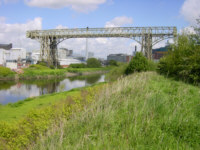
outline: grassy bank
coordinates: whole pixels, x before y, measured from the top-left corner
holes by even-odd
[[[93,99],[94,95],[98,92],[102,85],[101,84],[90,87],[81,88],[69,91],[70,92],[65,92],[42,96],[35,98],[31,98],[12,104],[5,105],[0,107],[0,150],[11,149],[17,150],[20,149],[26,149],[38,139],[39,135],[45,135],[48,130],[55,127],[59,125],[61,121],[69,118],[74,111],[80,111],[85,106],[89,105]]]
[[[70,119],[65,122],[58,128],[53,128],[54,132],[49,132],[49,137],[48,135],[41,137],[33,149],[58,149],[62,150],[67,149],[200,149],[200,94],[200,88],[180,82],[167,79],[153,72],[149,72],[145,73],[137,73],[121,79],[114,83],[105,85],[95,98],[94,103],[80,112],[76,112]]]
[[[108,71],[113,67],[102,67],[100,68],[66,68],[67,73],[68,72],[82,74],[88,72],[88,73],[95,72],[104,71]]]
[[[15,78],[15,72],[12,71],[8,68],[0,66],[0,80],[6,78],[6,79],[10,79]]]
[[[55,78],[68,77],[68,73],[69,74],[70,77],[72,75],[69,73],[74,73],[74,75],[84,75],[98,73],[103,73],[110,70],[112,68],[110,67],[92,68],[75,68],[57,69],[52,69],[48,67],[40,65],[32,65],[28,68],[26,68],[21,71],[21,73],[17,74],[9,69],[4,67],[0,67],[0,80],[7,80],[24,79],[28,80],[31,79],[46,79]]]

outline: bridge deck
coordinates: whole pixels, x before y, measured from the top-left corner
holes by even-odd
[[[112,28],[82,28],[66,29],[62,29],[42,30],[37,30],[27,31],[27,37],[33,39],[38,39],[47,37],[66,38],[88,38],[107,37],[125,37],[129,38],[136,37],[143,37],[144,35],[151,34],[152,37],[175,36],[176,36],[177,31],[176,27],[114,27]]]

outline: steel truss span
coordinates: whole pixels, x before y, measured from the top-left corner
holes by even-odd
[[[29,31],[28,30],[26,34],[27,38],[35,39],[39,41],[41,45],[41,54],[40,59],[44,59],[48,61],[50,65],[51,64],[55,65],[57,57],[57,45],[61,42],[66,39],[73,38],[104,38],[113,37],[130,38],[138,42],[141,46],[142,50],[147,58],[150,59],[152,58],[152,46],[163,40],[176,37],[177,33],[177,28],[175,27],[113,27],[111,28],[85,28],[63,29],[41,30],[35,30]]]

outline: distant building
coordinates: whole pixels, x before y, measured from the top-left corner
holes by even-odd
[[[3,66],[7,67],[11,69],[17,69],[22,67],[25,66],[26,62],[26,50],[22,48],[12,48],[12,44],[0,44],[0,65]]]
[[[118,62],[131,62],[129,61],[133,58],[132,57],[131,55],[123,54],[111,54],[107,56],[107,61],[114,60]]]
[[[68,58],[66,59],[59,59],[59,61],[60,65],[64,68],[68,67],[70,64],[76,64],[83,63],[79,60],[74,58]]]
[[[69,50],[65,48],[61,48],[59,49],[58,50],[58,58],[61,59],[66,59],[67,57],[72,55],[73,54],[73,50]]]
[[[25,61],[26,57],[26,50],[23,48],[12,48],[10,51],[10,56],[9,60],[14,60],[12,61],[16,60],[16,61],[20,59],[22,60],[23,58]]]
[[[88,52],[88,58],[93,58],[94,57],[94,53],[92,52]]]
[[[168,50],[169,46],[164,46],[166,47],[163,47],[155,49],[152,50],[152,56],[154,60],[158,60],[168,53]]]
[[[12,48],[12,43],[8,44],[0,44],[0,49],[9,50]]]
[[[9,58],[10,52],[6,50],[2,49],[0,49],[0,66],[6,66],[6,60]]]
[[[39,61],[40,55],[40,50],[34,50],[32,53],[31,57],[33,61],[33,64],[35,64]]]

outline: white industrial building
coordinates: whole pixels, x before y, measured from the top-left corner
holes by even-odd
[[[20,62],[24,61],[25,63],[26,57],[26,50],[23,48],[12,48],[8,50],[6,50],[2,48],[0,50],[0,65],[7,67],[11,69],[17,69],[19,65],[18,63],[20,60]],[[20,67],[22,66],[20,63]]]
[[[69,50],[65,48],[61,48],[59,49],[58,50],[58,60],[61,66],[66,67],[70,65],[71,64],[83,63],[81,61],[72,56],[73,52],[73,50]],[[40,57],[40,50],[36,50],[32,52],[32,59],[34,64],[35,64],[39,61]]]
[[[10,52],[6,50],[2,49],[0,49],[0,65],[2,66],[6,66],[6,60],[9,58]]]

